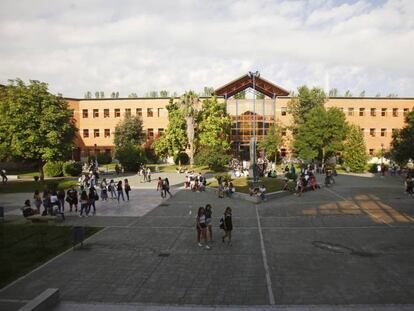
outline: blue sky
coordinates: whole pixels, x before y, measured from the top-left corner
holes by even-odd
[[[70,97],[82,97],[86,91],[104,90],[107,95],[118,90],[123,97],[133,92],[143,95],[148,91],[165,89],[180,93],[189,89],[201,91],[204,86],[218,87],[250,70],[260,70],[262,77],[293,91],[300,85],[319,86],[326,89],[337,88],[342,93],[349,89],[355,96],[365,89],[367,95],[396,93],[401,96],[414,97],[414,0],[356,1],[313,0],[309,1],[280,0],[210,1],[181,0],[173,1],[136,1],[132,0],[114,1],[87,0],[83,1],[15,0],[1,0],[0,8],[0,83],[6,83],[9,78],[36,79],[49,83],[51,91]]]

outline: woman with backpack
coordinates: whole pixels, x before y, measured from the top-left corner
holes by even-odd
[[[105,201],[108,199],[108,195],[107,191],[108,191],[107,187],[108,187],[107,183],[106,178],[103,178],[102,182],[100,184],[101,194],[101,198],[104,202]]]
[[[227,207],[225,210],[224,214],[221,219],[220,222],[221,222],[220,226],[224,231],[225,233],[223,237],[222,236],[222,240],[223,244],[225,242],[225,238],[228,238],[228,245],[231,245],[231,233],[233,228],[232,221],[232,211],[230,207]]]
[[[206,249],[210,249],[210,248],[207,244],[207,232],[206,215],[204,207],[200,207],[197,214],[196,221],[197,233],[199,233],[198,238],[198,246],[202,247],[201,240],[204,240]]]

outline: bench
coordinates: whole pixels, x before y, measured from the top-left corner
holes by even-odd
[[[34,223],[46,222],[46,223],[50,221],[63,221],[64,219],[63,214],[58,214],[58,216],[52,216],[46,215],[48,216],[35,215],[27,217],[25,218],[33,222]]]

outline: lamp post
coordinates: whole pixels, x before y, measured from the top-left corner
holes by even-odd
[[[249,72],[249,76],[252,80],[253,86],[253,181],[256,182],[258,178],[257,177],[257,172],[256,153],[256,108],[255,104],[256,98],[256,93],[255,89],[256,85],[256,78],[260,78],[260,73],[257,71],[253,72]]]

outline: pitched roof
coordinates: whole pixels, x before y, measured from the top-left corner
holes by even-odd
[[[215,90],[215,94],[219,96],[225,96],[230,97],[248,88],[253,88],[253,79],[247,74],[238,78]],[[274,84],[258,76],[255,80],[255,89],[261,93],[272,98],[278,96],[285,96],[289,95],[289,91],[286,90],[281,87]]]

